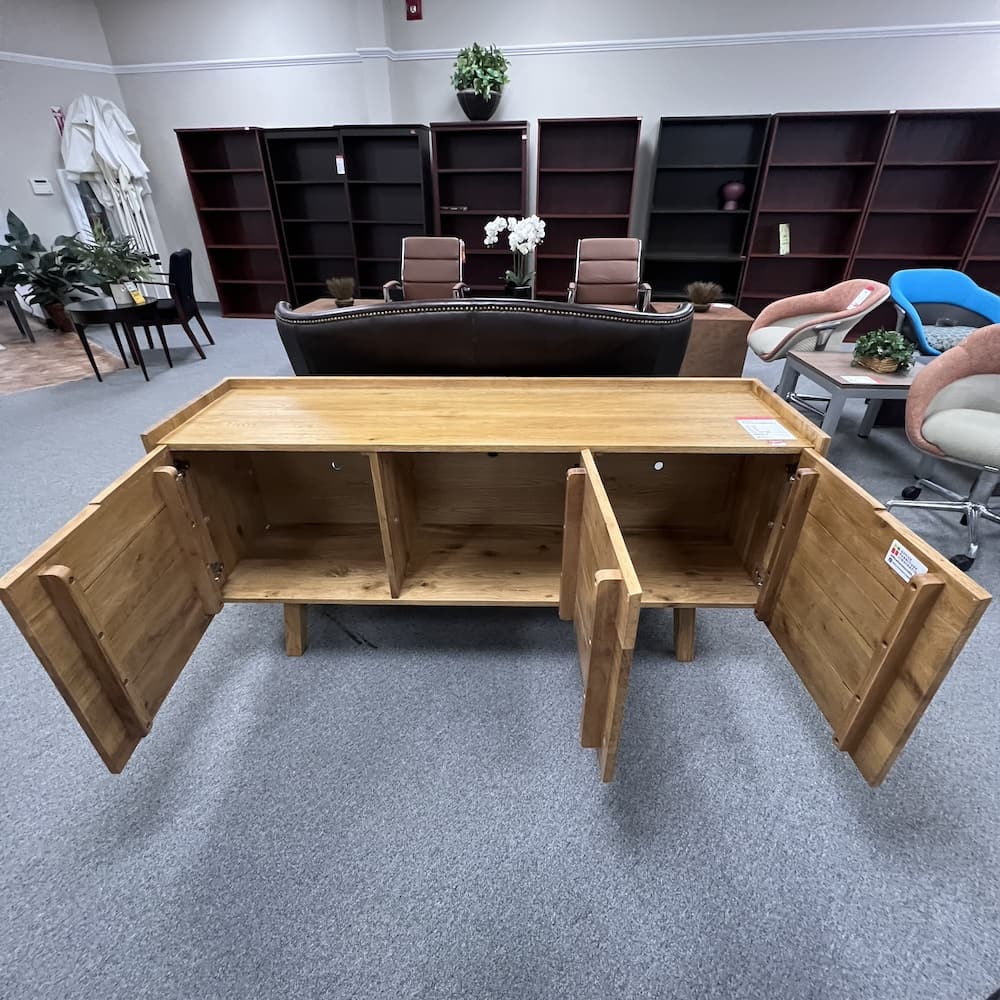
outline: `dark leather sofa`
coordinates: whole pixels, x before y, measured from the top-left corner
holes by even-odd
[[[533,300],[472,298],[434,301],[399,302],[324,311],[296,311],[283,301],[274,310],[278,331],[296,375],[633,376],[677,376],[691,332],[693,310],[689,305],[667,315]]]

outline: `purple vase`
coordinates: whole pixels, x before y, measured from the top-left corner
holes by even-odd
[[[726,211],[736,211],[739,207],[739,201],[746,192],[746,185],[738,181],[730,181],[721,186],[720,192],[723,199],[722,209]]]

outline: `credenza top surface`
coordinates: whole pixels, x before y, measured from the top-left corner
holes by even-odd
[[[797,452],[810,446],[824,453],[830,438],[756,379],[652,378],[577,378],[299,377],[269,379],[233,378],[223,382],[142,435],[148,449],[161,444],[180,450],[255,451],[276,450],[301,451],[524,451],[551,452],[580,450],[754,453]],[[788,441],[757,440],[738,422],[739,418],[774,418],[793,435]]]

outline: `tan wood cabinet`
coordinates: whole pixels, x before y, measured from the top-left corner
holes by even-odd
[[[647,607],[673,608],[678,657],[692,658],[697,607],[752,607],[834,730],[834,739],[873,786],[883,779],[991,598],[824,458],[828,437],[759,383],[741,379],[557,379],[303,378],[228,380],[142,435],[149,454],[0,581],[4,603],[110,771],[122,770],[215,615],[228,602],[283,603],[287,652],[298,656],[307,645],[306,608],[317,603],[551,606],[574,625],[582,676],[581,743],[597,750],[601,778],[612,779],[638,622]]]

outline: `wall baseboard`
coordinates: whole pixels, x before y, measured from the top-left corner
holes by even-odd
[[[985,35],[1000,35],[1000,21],[873,26],[804,30],[547,43],[500,46],[506,54],[515,57],[591,53],[657,51],[671,49],[865,40]],[[397,62],[451,60],[457,55],[457,48],[397,50],[387,46],[359,48],[350,52],[304,54],[300,55],[110,65],[0,50],[0,61],[43,66],[57,69],[127,75],[353,64],[374,60]]]

